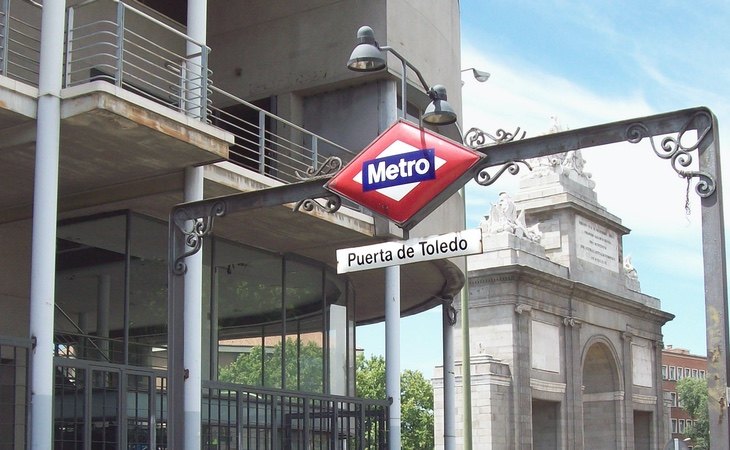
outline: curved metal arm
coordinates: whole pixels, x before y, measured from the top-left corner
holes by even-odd
[[[428,93],[431,91],[431,87],[427,83],[422,75],[418,69],[409,62],[400,54],[396,50],[390,46],[381,46],[380,49],[384,51],[388,51],[398,58],[402,63],[405,69],[406,66],[412,70],[417,76],[426,93]],[[404,69],[402,75],[405,80],[406,77],[406,72]]]

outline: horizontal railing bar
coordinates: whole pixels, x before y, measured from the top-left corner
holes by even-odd
[[[314,135],[313,133],[297,125],[271,113],[248,102],[232,94],[226,92],[214,86],[210,86],[214,93],[218,93],[230,99],[256,110],[275,120],[299,131],[309,135]],[[323,142],[333,146],[355,157],[355,153],[325,138],[317,136],[321,142]]]

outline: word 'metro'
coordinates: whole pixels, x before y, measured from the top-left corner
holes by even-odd
[[[363,162],[363,191],[370,191],[388,187],[435,179],[435,152],[433,148],[428,148],[374,159]]]

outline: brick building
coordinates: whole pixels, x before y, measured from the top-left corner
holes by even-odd
[[[672,437],[677,438],[684,439],[684,433],[687,428],[692,425],[692,420],[690,416],[681,406],[681,400],[677,393],[676,385],[679,380],[690,377],[695,378],[705,378],[707,365],[707,360],[706,356],[695,355],[691,354],[688,350],[680,348],[673,348],[670,344],[662,352],[662,380],[663,390],[668,393],[671,400],[670,416]]]

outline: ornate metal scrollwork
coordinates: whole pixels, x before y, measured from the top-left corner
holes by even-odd
[[[311,212],[316,209],[328,213],[334,213],[340,209],[341,205],[341,198],[336,195],[332,195],[318,199],[304,199],[297,202],[294,208],[294,212],[299,211]],[[322,203],[318,200],[324,201]]]
[[[493,175],[488,172],[488,167],[485,167],[479,170],[474,179],[480,186],[488,186],[494,183],[500,176],[506,172],[508,172],[512,175],[519,173],[520,168],[518,163],[523,163],[530,171],[533,168],[524,160],[517,160],[515,161],[510,161],[506,163]]]
[[[302,174],[296,170],[296,176],[301,180],[311,180],[319,178],[327,178],[339,171],[342,167],[342,162],[341,158],[334,156],[329,157],[321,164],[317,168],[313,167],[309,167],[304,174]]]
[[[508,132],[503,129],[498,129],[493,135],[473,126],[464,136],[464,143],[469,147],[474,149],[489,145],[495,145],[523,139],[526,134],[524,130],[520,135],[520,126],[512,133]]]
[[[173,264],[173,273],[177,275],[183,275],[187,270],[187,266],[185,262],[185,258],[196,254],[202,247],[203,238],[212,232],[215,217],[220,217],[226,214],[225,202],[220,201],[211,205],[209,212],[206,216],[192,220],[186,220],[181,217],[184,210],[178,210],[174,219],[175,224],[182,232],[185,244],[188,249],[181,255],[176,258]],[[193,222],[190,227],[187,222]]]
[[[671,136],[664,137],[658,148],[647,126],[639,122],[633,123],[627,127],[625,135],[628,142],[633,143],[638,143],[645,137],[649,138],[654,153],[660,158],[670,160],[672,167],[678,175],[689,180],[694,177],[698,179],[695,189],[699,196],[705,198],[710,196],[716,191],[716,179],[710,174],[703,171],[686,170],[693,162],[692,152],[698,150],[700,144],[712,129],[712,120],[708,113],[701,111],[694,114],[682,127],[675,137]],[[701,117],[705,118],[708,125],[704,129],[698,130],[698,139],[690,146],[685,146],[682,141],[691,124]]]

